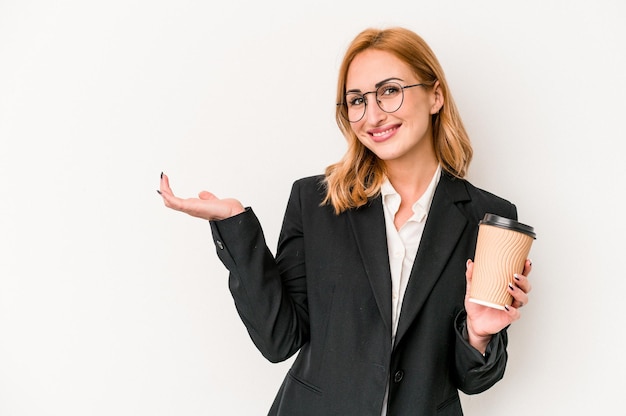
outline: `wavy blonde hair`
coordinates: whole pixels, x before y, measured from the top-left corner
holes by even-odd
[[[434,53],[422,38],[415,33],[405,28],[396,27],[381,30],[370,28],[359,33],[349,46],[344,56],[339,72],[336,103],[344,102],[348,69],[356,56],[365,50],[372,49],[389,52],[407,64],[422,83],[431,89],[438,80],[444,103],[439,113],[432,116],[433,138],[436,156],[443,169],[453,176],[462,178],[466,175],[473,153],[469,138],[450,92],[443,70]],[[363,206],[372,198],[378,195],[385,176],[385,164],[359,141],[346,117],[346,109],[344,105],[337,105],[335,118],[338,125],[348,143],[348,149],[340,161],[327,167],[325,173],[326,196],[322,204],[331,204],[335,213],[339,214],[349,209]]]

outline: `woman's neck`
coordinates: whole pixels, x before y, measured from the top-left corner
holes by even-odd
[[[412,163],[410,165],[390,164],[386,164],[387,176],[392,185],[401,197],[403,204],[407,204],[411,206],[421,197],[428,187],[438,166],[438,161],[434,158]]]

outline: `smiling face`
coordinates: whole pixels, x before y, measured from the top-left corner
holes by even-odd
[[[436,159],[433,143],[431,119],[432,114],[436,114],[444,103],[437,84],[432,88],[420,86],[403,89],[404,99],[399,109],[391,113],[384,112],[376,103],[376,93],[368,94],[364,97],[367,103],[364,116],[361,120],[350,124],[353,131],[361,143],[370,150],[388,166],[395,163],[408,163],[431,162]],[[376,91],[383,82],[394,82],[402,86],[421,83],[407,64],[389,52],[373,49],[366,49],[354,58],[347,72],[346,91],[364,94],[371,91]]]

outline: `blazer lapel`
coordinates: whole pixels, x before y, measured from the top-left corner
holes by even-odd
[[[371,201],[368,205],[356,210],[348,210],[347,214],[354,233],[355,239],[382,318],[391,335],[391,274],[389,264],[384,216],[381,197],[379,196]]]
[[[461,181],[451,178],[447,174],[443,174],[436,190],[428,216],[427,220],[402,304],[402,309],[396,335],[396,345],[400,341],[419,312],[436,282],[439,278],[456,244],[468,222],[466,218],[454,203],[469,199],[467,192]]]

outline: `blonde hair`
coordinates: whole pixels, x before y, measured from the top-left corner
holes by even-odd
[[[336,103],[343,102],[346,89],[346,83],[348,70],[354,58],[360,53],[368,49],[374,49],[389,52],[407,64],[422,83],[431,88],[438,82],[445,103],[439,113],[432,116],[434,149],[437,158],[443,169],[453,176],[462,178],[466,175],[472,156],[472,149],[470,141],[448,87],[443,70],[434,53],[422,38],[408,29],[396,27],[382,30],[370,28],[359,33],[349,46],[344,56],[339,72]],[[325,173],[326,196],[322,204],[331,204],[338,215],[348,209],[362,207],[372,198],[378,195],[385,176],[385,164],[359,141],[346,118],[346,109],[344,105],[337,105],[335,119],[348,143],[348,149],[340,161],[326,168]]]

